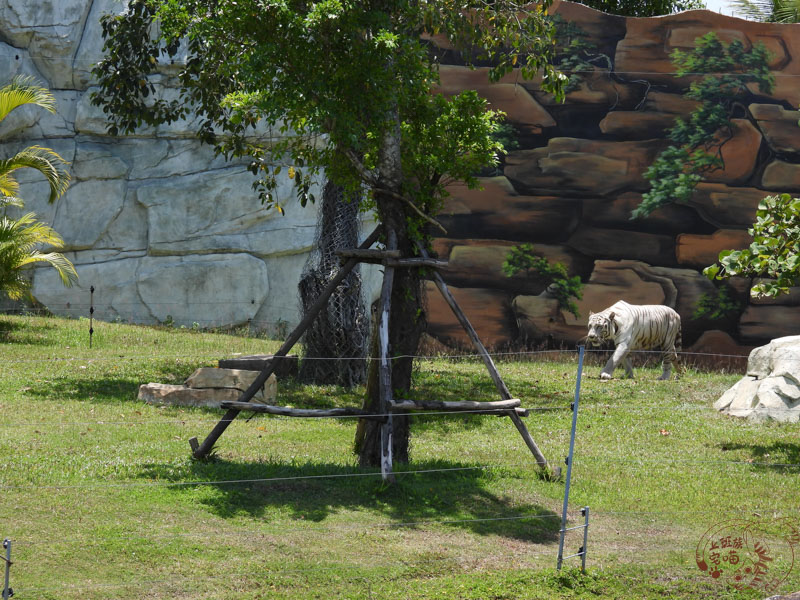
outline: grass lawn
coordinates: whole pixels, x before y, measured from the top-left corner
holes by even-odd
[[[679,381],[657,381],[658,365],[636,369],[637,380],[599,381],[599,366],[590,363],[584,370],[568,527],[581,524],[580,507],[590,506],[587,575],[578,572],[579,558],[568,559],[561,573],[555,571],[564,483],[538,479],[530,454],[509,419],[489,416],[414,416],[410,465],[398,466],[397,484],[386,487],[376,472],[360,470],[352,450],[354,419],[294,419],[263,416],[237,419],[220,439],[214,461],[192,461],[187,439],[206,437],[222,411],[149,406],[136,400],[137,387],[145,382],[179,383],[198,366],[213,366],[220,357],[277,350],[280,342],[227,335],[96,322],[93,347],[88,349],[88,321],[0,315],[0,537],[12,539],[11,583],[17,599],[187,598],[197,599],[347,598],[378,599],[765,598],[764,590],[737,591],[721,578],[714,580],[696,566],[695,552],[706,531],[722,521],[762,519],[780,533],[800,524],[800,441],[797,424],[753,423],[721,416],[710,406],[741,374],[687,372]],[[509,389],[532,411],[526,425],[548,459],[561,465],[568,449],[577,360],[571,355],[534,354],[526,360],[497,359]],[[498,399],[487,373],[474,359],[418,361],[415,397],[434,399]],[[362,391],[279,381],[279,403],[305,407],[357,406]],[[791,571],[791,555],[772,546],[771,574],[790,572],[774,593],[800,590],[800,564]],[[583,534],[577,529],[567,537],[565,554],[577,553]]]

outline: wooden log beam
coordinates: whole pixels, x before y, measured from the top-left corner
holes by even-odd
[[[350,259],[340,269],[336,275],[327,285],[318,298],[308,310],[304,318],[287,338],[281,347],[251,385],[239,397],[238,402],[249,402],[274,371],[280,359],[286,356],[327,303],[331,294],[355,267],[359,262],[355,259]],[[218,439],[237,416],[241,410],[230,408],[225,414],[200,445],[194,437],[189,441],[194,458],[201,459],[207,456]],[[365,240],[359,248],[366,249],[377,241],[383,228],[379,225]]]
[[[399,250],[360,249],[344,249],[336,250],[334,253],[342,259],[356,259],[360,262],[364,262],[381,264],[388,259],[398,259],[402,256]]]
[[[347,407],[323,409],[305,409],[248,402],[228,401],[221,402],[221,407],[225,409],[235,409],[241,411],[247,411],[292,417],[319,418],[329,418],[356,416],[363,418],[368,418],[373,417],[377,420],[384,420],[386,416],[372,415],[363,409]]]
[[[389,266],[400,268],[421,268],[426,267],[438,269],[446,269],[449,265],[448,261],[429,258],[406,258],[402,259],[388,259],[383,263]]]
[[[397,268],[420,268],[427,267],[431,268],[444,269],[448,267],[448,261],[436,259],[419,257],[411,258],[402,258],[399,250],[379,250],[369,249],[365,250],[355,249],[342,249],[334,252],[341,260],[354,258],[361,262],[375,264],[381,264]]]
[[[483,410],[488,411],[512,409],[521,406],[520,399],[512,399],[493,401],[436,401],[404,400],[391,402],[390,407],[393,410],[432,410],[455,411],[478,411]]]

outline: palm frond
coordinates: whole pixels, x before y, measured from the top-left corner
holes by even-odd
[[[35,213],[27,213],[18,219],[0,218],[0,290],[13,299],[20,299],[30,285],[22,270],[37,263],[45,263],[55,268],[63,284],[69,288],[78,278],[74,266],[62,253],[53,251],[43,252],[38,249],[42,246],[63,246],[63,240],[50,226],[36,220]]]
[[[774,0],[774,6],[771,21],[781,23],[796,23],[800,22],[800,0]]]
[[[0,182],[7,181],[12,172],[21,168],[33,168],[41,172],[47,180],[50,188],[50,195],[48,200],[51,204],[64,193],[68,187],[71,179],[69,172],[64,167],[70,164],[53,150],[38,146],[31,146],[19,152],[14,156],[8,159],[0,160]]]
[[[14,177],[13,177],[8,173],[4,174],[0,173],[0,195],[11,197],[16,197],[19,191],[19,184]]]
[[[15,76],[10,83],[0,88],[0,122],[13,110],[25,104],[35,104],[47,110],[52,113],[56,113],[55,98],[48,89],[36,84],[36,80],[30,76]]]

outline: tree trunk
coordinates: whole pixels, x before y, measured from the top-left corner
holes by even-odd
[[[389,355],[391,363],[393,397],[397,399],[409,398],[412,377],[413,357],[417,350],[420,337],[425,327],[425,318],[422,309],[422,291],[419,270],[415,268],[396,268],[394,274],[389,321]],[[405,207],[395,194],[401,193],[402,173],[400,158],[399,117],[394,128],[384,139],[382,156],[379,163],[380,183],[375,192],[377,211],[385,232],[394,231],[397,238],[397,247],[403,257],[414,256],[415,241],[408,230]],[[355,447],[361,466],[380,466],[380,422],[360,420],[356,434]],[[394,426],[392,453],[395,462],[409,462],[409,417],[397,416],[392,420]],[[372,360],[369,367],[366,394],[363,408],[375,414],[380,411],[380,392],[378,382],[378,360]],[[371,354],[373,358],[378,356],[378,319],[373,318]]]

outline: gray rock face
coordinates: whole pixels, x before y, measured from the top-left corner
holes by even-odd
[[[296,324],[300,316],[296,285],[315,235],[317,207],[302,208],[293,197],[292,182],[287,176],[277,191],[287,216],[263,208],[253,190],[253,176],[241,164],[229,163],[193,138],[194,124],[184,120],[156,128],[144,128],[127,137],[108,137],[106,115],[91,103],[92,83],[91,66],[102,57],[101,15],[125,11],[126,0],[7,0],[0,3],[0,63],[6,66],[1,83],[17,74],[31,75],[53,92],[57,103],[56,115],[31,105],[14,111],[0,124],[0,158],[36,143],[54,149],[69,163],[72,183],[67,193],[52,206],[47,203],[48,188],[42,176],[28,169],[18,172],[26,211],[36,211],[39,219],[53,226],[64,238],[66,255],[74,262],[81,281],[71,289],[64,288],[50,268],[33,270],[33,296],[57,315],[88,316],[90,287],[94,287],[95,318],[140,323],[172,322],[176,325],[227,326],[250,323],[257,328],[279,333]],[[153,77],[157,87],[170,74]],[[161,87],[159,92],[169,97],[175,91]]]
[[[750,353],[746,375],[715,402],[714,407],[721,412],[735,416],[758,420],[774,419],[778,421],[795,422],[800,421],[800,346],[800,336],[789,336],[773,340],[769,345],[756,348]]]

